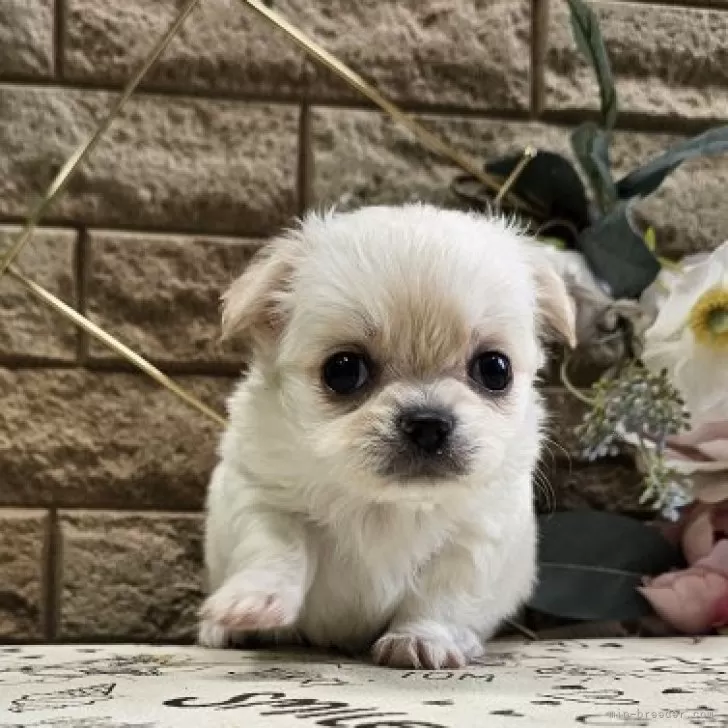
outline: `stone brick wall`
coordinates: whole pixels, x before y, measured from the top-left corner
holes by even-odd
[[[221,410],[241,357],[217,346],[218,295],[265,237],[312,204],[399,201],[417,198],[449,203],[448,184],[456,170],[422,150],[412,139],[295,48],[237,0],[205,0],[47,219],[20,261],[25,272],[163,368],[212,406]],[[200,593],[201,506],[214,455],[217,428],[40,305],[10,279],[0,280],[0,640],[189,640]],[[565,2],[538,0],[275,0],[278,9],[458,147],[482,159],[528,143],[567,152],[570,127],[596,110],[596,86],[570,41]],[[111,102],[121,85],[179,8],[179,0],[3,0],[0,4],[0,223],[3,233],[15,232],[29,205]],[[591,1],[601,16],[618,77],[622,109],[615,153],[618,168],[627,169],[680,136],[728,119],[728,0]],[[644,210],[657,225],[661,248],[667,255],[712,247],[728,236],[727,159],[685,165]],[[551,483],[557,503],[634,510],[636,475],[626,462],[586,466],[566,457],[573,448],[567,432],[578,413],[558,387],[547,389],[558,415],[552,457],[545,459],[541,481]]]

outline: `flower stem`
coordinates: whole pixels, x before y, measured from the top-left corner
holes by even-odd
[[[568,366],[571,360],[571,355],[567,353],[562,361],[560,368],[560,376],[562,383],[568,392],[574,397],[583,403],[592,406],[595,404],[596,400],[587,396],[572,383],[568,375]]]

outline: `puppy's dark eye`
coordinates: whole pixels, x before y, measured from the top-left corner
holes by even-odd
[[[363,387],[369,379],[370,374],[368,365],[364,356],[354,352],[340,352],[333,355],[324,363],[322,372],[323,380],[327,387],[337,394],[346,395],[354,393]]]
[[[488,390],[497,392],[505,390],[511,382],[512,376],[511,362],[506,355],[496,351],[489,351],[478,355],[472,360],[469,369],[469,376],[477,383]]]

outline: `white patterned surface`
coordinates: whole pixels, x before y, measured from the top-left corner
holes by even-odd
[[[558,726],[696,726],[728,728],[728,638],[716,637],[697,641],[687,639],[494,643],[482,664],[460,671],[396,671],[319,655],[287,653],[211,651],[194,648],[134,646],[0,646],[0,728],[34,726],[74,728],[183,728],[189,727],[302,728],[315,726],[349,728],[514,728]]]

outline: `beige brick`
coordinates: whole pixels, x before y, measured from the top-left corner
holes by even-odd
[[[45,560],[49,526],[47,512],[39,510],[0,509],[0,639],[25,640],[43,639],[46,621],[44,588]]]
[[[0,4],[0,75],[18,75],[29,78],[34,77],[48,77],[53,72],[53,46],[54,0],[3,0]]]
[[[376,85],[388,97],[400,102],[435,104],[485,109],[526,109],[530,102],[530,4],[525,0],[486,0],[449,3],[417,0],[404,0],[397,2],[333,0],[327,3],[313,3],[298,0],[299,10],[290,17],[314,36],[331,52]],[[320,99],[356,99],[361,98],[326,70],[316,65],[312,88],[313,97]]]
[[[303,90],[305,61],[302,53],[286,38],[239,0],[204,0],[193,12],[145,81],[146,85],[218,91],[244,91],[268,94],[292,95]],[[121,3],[110,3],[105,0],[67,0],[66,51],[66,71],[70,78],[87,81],[120,83],[128,79],[145,56],[174,20],[182,4],[174,0],[131,0]],[[285,12],[289,3],[276,3]]]
[[[28,356],[70,361],[75,358],[77,346],[77,329],[35,297],[19,282],[8,275],[0,278],[0,357],[21,357]],[[77,307],[77,293],[74,269],[76,233],[65,230],[41,229],[35,232],[31,240],[22,251],[17,262],[20,269],[25,275],[70,305]],[[0,226],[0,252],[7,250],[13,236],[18,233],[19,228]]]
[[[453,204],[455,200],[447,189],[460,170],[427,152],[413,139],[383,115],[373,112],[316,108],[312,114],[312,147],[313,161],[312,196],[318,204],[337,202],[345,205],[395,203],[416,199],[442,204]],[[640,205],[645,222],[655,226],[661,252],[672,255],[715,247],[728,237],[728,210],[723,202],[728,180],[728,159],[728,155],[688,162],[668,178],[659,192]],[[420,120],[474,159],[492,159],[518,150],[531,143],[542,149],[566,154],[570,159],[569,135],[572,128],[539,124],[428,116]],[[615,176],[619,177],[660,153],[677,140],[676,136],[621,132],[616,135],[612,153]]]
[[[60,512],[61,560],[58,583],[60,612],[58,632],[61,639],[103,639],[189,641],[194,638],[196,615],[201,600],[202,546],[202,518],[196,515],[92,512]]]
[[[476,108],[527,108],[529,101],[529,4],[527,0],[486,0],[448,4],[415,0],[391,2],[337,0],[322,4],[298,0],[277,0],[275,9],[395,100],[412,103],[447,104]],[[186,89],[196,88],[219,92],[272,93],[330,100],[362,100],[320,65],[306,61],[290,40],[242,3],[230,0],[209,0],[196,10],[150,77],[150,84]],[[180,3],[168,0],[151,3],[141,0],[112,4],[98,0],[69,0],[69,20],[66,40],[68,73],[74,78],[101,81],[125,79],[172,20]]]
[[[653,116],[707,120],[728,118],[728,14],[722,11],[681,7],[668,7],[658,4],[641,4],[592,0],[589,5],[597,12],[608,49],[617,83],[617,92],[622,110]],[[592,71],[577,50],[571,35],[567,3],[552,3],[545,76],[547,109],[598,109],[598,92]]]
[[[89,235],[89,274],[87,288],[87,309],[91,318],[144,356],[158,361],[191,364],[201,362],[224,362],[239,367],[243,351],[220,344],[220,296],[234,278],[241,272],[261,241],[236,239],[181,236],[142,235],[93,230]],[[112,359],[116,356],[93,338],[90,343],[91,359]]]
[[[188,99],[141,96],[130,101],[121,118],[117,119],[88,162],[78,171],[52,211],[55,218],[99,226],[185,229],[260,234],[285,223],[295,212],[298,110],[290,106],[245,104]],[[0,158],[0,215],[20,216],[26,214],[29,199],[45,190],[54,173],[107,112],[113,96],[99,92],[11,86],[1,87],[0,124],[4,130],[3,154]]]
[[[219,426],[144,376],[133,374],[92,373],[87,371],[0,369],[0,505],[55,505],[63,507],[100,507],[190,509],[201,507],[208,479],[216,460],[215,450],[220,433]],[[179,377],[175,380],[220,413],[224,413],[224,400],[233,387],[230,378]]]

